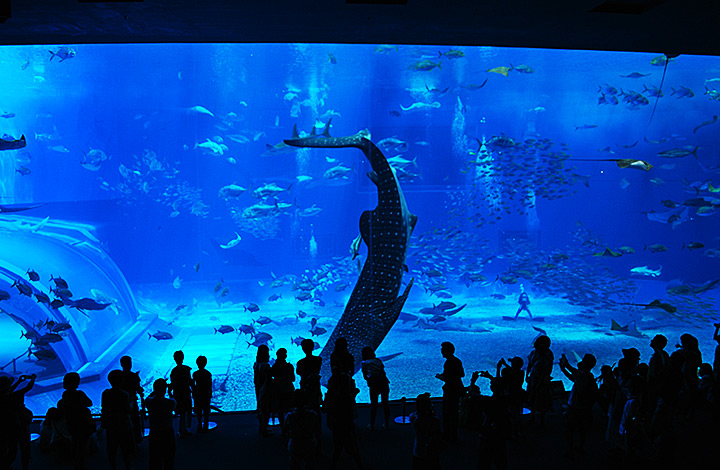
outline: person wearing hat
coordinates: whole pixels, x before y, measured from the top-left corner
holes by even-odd
[[[568,405],[566,429],[566,438],[569,449],[568,457],[573,458],[576,451],[582,453],[586,436],[592,424],[592,408],[596,400],[598,389],[592,370],[596,363],[594,355],[588,353],[584,355],[583,359],[577,364],[577,368],[571,366],[567,358],[564,354],[560,358],[559,365],[562,372],[573,384],[568,401]],[[578,447],[574,447],[574,437],[577,433],[578,437]]]

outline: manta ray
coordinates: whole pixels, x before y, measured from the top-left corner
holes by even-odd
[[[11,150],[18,149],[22,148],[26,146],[26,139],[23,134],[20,139],[14,140],[7,140],[3,138],[0,138],[0,151],[5,150]]]
[[[368,346],[375,349],[379,346],[397,319],[413,285],[414,277],[406,286],[403,293],[398,297],[404,272],[407,268],[405,262],[410,238],[418,217],[409,211],[396,176],[384,155],[373,142],[366,137],[366,133],[361,132],[355,135],[346,137],[315,137],[284,140],[285,144],[296,147],[333,148],[359,148],[371,164],[372,170],[368,175],[378,189],[378,205],[373,211],[363,211],[359,221],[360,235],[368,249],[367,258],[344,312],[320,355],[323,360],[321,373],[324,384],[330,376],[330,355],[338,338],[345,337],[348,343],[348,349],[355,359],[355,372],[359,369],[362,348]]]

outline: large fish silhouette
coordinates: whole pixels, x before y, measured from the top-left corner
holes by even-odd
[[[377,187],[378,203],[374,210],[363,212],[360,218],[360,234],[368,249],[367,258],[344,312],[320,355],[323,359],[322,380],[325,384],[330,376],[330,355],[338,338],[345,337],[348,342],[348,349],[355,359],[355,371],[359,370],[362,348],[367,346],[377,349],[397,319],[406,300],[414,279],[410,281],[398,298],[402,280],[409,241],[418,217],[409,212],[397,178],[382,152],[362,133],[347,137],[316,137],[285,140],[285,144],[297,147],[330,148],[357,148],[363,151],[373,170],[367,174]]]

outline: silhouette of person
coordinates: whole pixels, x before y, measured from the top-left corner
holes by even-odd
[[[30,461],[30,434],[29,427],[33,418],[33,414],[24,404],[25,394],[33,388],[37,375],[22,375],[13,383],[12,378],[8,376],[0,376],[0,464],[5,468],[10,468],[16,459],[18,445],[20,449],[22,469],[28,470]],[[24,387],[18,388],[25,380],[29,381]]]
[[[464,389],[462,378],[465,374],[461,360],[454,355],[455,349],[454,345],[450,342],[443,342],[441,345],[441,354],[446,359],[442,374],[436,374],[436,378],[444,382],[443,389],[443,409],[442,413],[443,429],[443,434],[448,442],[453,442],[457,440],[458,425],[459,419],[459,401]]]
[[[272,401],[276,412],[277,412],[282,434],[286,435],[285,422],[285,416],[290,410],[292,406],[295,376],[293,365],[287,362],[287,350],[284,348],[279,348],[276,354],[276,360],[271,369],[273,381],[273,391],[274,395]]]
[[[492,395],[488,397],[482,397],[484,414],[481,428],[478,458],[478,469],[490,469],[493,462],[498,470],[507,469],[507,441],[511,435],[512,425],[506,395],[507,385],[501,376],[492,377],[488,372],[481,372],[481,376],[489,378]]]
[[[81,380],[79,375],[75,372],[68,372],[63,379],[63,387],[65,390],[57,404],[57,409],[65,418],[67,426],[71,439],[74,465],[76,470],[85,470],[85,457],[88,443],[90,436],[96,431],[96,426],[91,414],[89,407],[92,406],[92,402],[83,391],[78,390]]]
[[[715,330],[713,335],[713,339],[718,343],[715,349],[714,354],[714,360],[712,365],[714,373],[714,378],[716,383],[720,383],[720,323],[714,323]]]
[[[545,413],[552,409],[551,377],[554,360],[554,355],[550,349],[551,341],[549,337],[545,335],[540,335],[535,340],[533,345],[534,349],[530,354],[528,359],[527,374],[527,381],[528,403],[531,412],[530,423],[534,423],[537,415],[539,415],[540,421],[540,425],[544,426]]]
[[[435,415],[429,393],[419,394],[416,400],[416,411],[412,412],[409,417],[415,435],[412,452],[412,470],[438,470],[441,468],[440,463],[440,454],[444,445],[440,421]]]
[[[337,371],[345,373],[352,377],[355,372],[355,365],[354,358],[348,349],[348,344],[346,338],[341,337],[336,340],[333,351],[330,358],[331,364],[331,373],[333,374]]]
[[[165,379],[157,379],[153,384],[153,391],[147,398],[145,402],[148,413],[149,425],[149,470],[172,470],[174,466],[176,447],[175,434],[173,426],[173,412],[176,407],[176,400],[164,396],[168,387]]]
[[[122,384],[121,388],[129,395],[131,407],[131,414],[133,426],[133,432],[135,443],[141,443],[143,436],[143,425],[140,412],[141,407],[138,406],[138,394],[140,397],[141,404],[144,398],[144,391],[142,387],[138,372],[132,372],[132,360],[130,356],[124,356],[120,358],[120,363],[122,370]]]
[[[179,418],[179,437],[184,438],[192,435],[188,429],[191,425],[192,417],[192,387],[191,369],[188,365],[183,365],[184,355],[182,351],[176,351],[173,356],[177,366],[171,370],[170,377],[170,383],[168,386],[169,396],[176,401],[176,414]]]
[[[297,362],[296,372],[300,378],[300,389],[305,392],[305,398],[308,408],[316,412],[318,416],[317,446],[316,451],[319,455],[321,448],[321,443],[322,433],[320,417],[320,411],[322,400],[321,381],[321,377],[320,373],[322,364],[322,357],[312,355],[315,342],[311,339],[303,339],[301,342],[301,347],[306,356]]]
[[[650,345],[653,350],[651,357],[648,364],[647,381],[647,408],[650,412],[651,420],[650,430],[652,434],[656,436],[662,433],[666,429],[669,424],[670,414],[670,407],[668,401],[669,397],[667,393],[670,382],[670,356],[664,349],[667,344],[667,339],[664,335],[658,334],[651,340]]]
[[[376,358],[375,353],[371,347],[364,347],[362,350],[362,357],[361,368],[365,379],[368,385],[371,405],[370,418],[370,429],[374,431],[378,405],[378,398],[381,397],[384,414],[384,428],[388,430],[390,419],[389,396],[389,381],[385,372],[384,365],[380,359]]]
[[[333,451],[331,468],[337,468],[343,448],[353,459],[357,468],[362,468],[362,463],[356,437],[354,420],[355,408],[355,398],[359,391],[350,375],[342,371],[338,368],[330,378],[327,385],[328,389],[325,398],[324,408],[327,413],[328,427],[332,430],[333,440]]]
[[[522,358],[516,356],[509,360],[509,365],[503,358],[498,364],[502,367],[500,375],[504,380],[507,390],[507,397],[508,407],[512,420],[512,432],[513,438],[518,438],[522,436],[522,415],[523,405],[526,400],[526,393],[523,387],[525,380],[525,373],[522,369],[524,362]]]
[[[272,373],[269,363],[270,358],[269,353],[269,349],[267,345],[260,345],[257,350],[256,361],[253,366],[255,391],[256,395],[257,410],[256,411],[259,422],[259,435],[266,436],[272,435],[268,429],[268,423],[271,412]]]
[[[528,296],[524,289],[524,287],[522,284],[520,285],[521,293],[518,298],[519,307],[514,318],[517,319],[519,315],[522,311],[526,311],[528,314],[530,319],[532,320],[532,315],[528,307],[530,301]]]
[[[578,363],[576,368],[571,365],[564,354],[560,358],[559,365],[561,370],[566,377],[574,383],[569,396],[565,437],[568,445],[568,456],[574,459],[575,451],[584,452],[584,445],[587,434],[592,424],[592,407],[595,402],[598,390],[596,382],[591,370],[596,364],[596,358],[591,354],[585,354],[582,360]],[[574,445],[574,437],[577,433],[579,440],[577,450]]]
[[[123,372],[119,370],[113,370],[108,375],[107,379],[111,386],[102,393],[101,424],[106,433],[106,448],[109,465],[112,470],[117,468],[116,460],[118,447],[121,454],[125,469],[131,468],[131,454],[134,436],[133,431],[131,400],[126,391],[122,389],[123,379]]]
[[[203,433],[208,431],[209,423],[210,407],[212,396],[212,374],[205,368],[207,364],[207,358],[199,355],[195,362],[199,369],[193,373],[192,379],[193,387],[192,385],[195,408],[197,420],[197,433]]]
[[[289,438],[288,449],[290,460],[290,466],[291,470],[300,469],[304,461],[306,470],[314,470],[316,467],[316,458],[318,442],[320,430],[320,417],[316,412],[308,407],[307,392],[301,388],[293,391],[293,397],[295,404],[295,409],[289,412],[285,418],[285,430]]]

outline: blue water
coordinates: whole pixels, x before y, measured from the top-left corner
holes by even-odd
[[[272,348],[287,347],[292,362],[301,357],[290,337],[308,337],[312,317],[328,332],[313,337],[322,346],[339,318],[357,278],[359,264],[348,256],[361,213],[377,204],[375,188],[365,175],[370,166],[356,149],[267,152],[297,131],[321,133],[330,120],[329,134],[343,137],[367,129],[376,144],[384,141],[385,156],[394,159],[409,209],[418,216],[404,280],[416,279],[404,312],[428,320],[419,310],[445,300],[466,308],[442,323],[448,331],[421,328],[417,320],[399,321],[377,353],[404,353],[387,363],[394,398],[441,391],[433,376],[442,366],[438,343],[452,338],[468,370],[492,368],[499,356],[526,356],[539,326],[552,337],[555,351],[595,352],[600,363],[616,361],[620,348],[632,344],[648,355],[649,337],[663,331],[672,343],[686,330],[698,336],[710,363],[718,291],[710,284],[720,273],[718,225],[720,159],[716,115],[720,114],[720,58],[683,55],[670,61],[655,112],[651,88],[659,87],[665,67],[651,64],[658,54],[459,47],[265,44],[175,45],[75,45],[75,57],[49,59],[61,46],[3,47],[0,51],[0,134],[28,138],[25,149],[0,152],[0,204],[46,204],[28,212],[4,214],[2,229],[8,237],[40,236],[57,229],[16,230],[17,220],[79,223],[91,227],[95,246],[117,265],[134,297],[49,252],[28,253],[28,267],[13,257],[11,271],[21,276],[30,267],[42,276],[37,288],[49,292],[51,274],[64,276],[78,299],[99,290],[122,307],[83,314],[70,307],[61,312],[73,326],[62,337],[74,347],[58,351],[59,362],[23,357],[15,361],[16,372],[39,371],[45,388],[34,391],[34,411],[43,412],[60,394],[53,386],[69,364],[95,377],[86,384],[97,395],[121,354],[131,353],[146,382],[169,373],[172,351],[182,348],[193,366],[193,354],[212,352],[208,367],[217,378],[216,403],[226,409],[254,408],[250,368],[255,350],[248,335],[214,333],[222,325],[241,326],[265,314],[274,322],[259,328],[273,336]],[[37,321],[32,299],[24,298],[9,282],[0,287],[13,295],[0,303],[4,311]],[[536,322],[502,320],[514,314],[521,285],[530,295]],[[1,348],[0,366],[36,347],[29,340]],[[653,169],[619,168],[615,162],[592,159],[632,159],[651,163]],[[633,323],[644,337],[609,331],[612,319],[624,326]],[[253,197],[253,192],[272,182],[279,188],[275,197]],[[674,312],[624,304],[647,304],[656,299],[677,308]],[[265,216],[249,219],[243,212],[264,203]],[[219,194],[228,184],[246,188],[236,197]],[[302,281],[309,282],[310,300],[297,300]],[[631,274],[631,269],[645,266],[659,276]],[[659,153],[674,149],[688,154],[669,159]],[[157,331],[170,333],[173,339],[149,339]],[[342,175],[331,179],[325,172],[339,165]],[[598,257],[607,247],[622,257]],[[656,243],[668,249],[659,253],[646,248]],[[462,58],[439,54],[461,50]],[[245,310],[251,302],[261,309],[255,313]],[[237,246],[221,248],[239,236]]]

